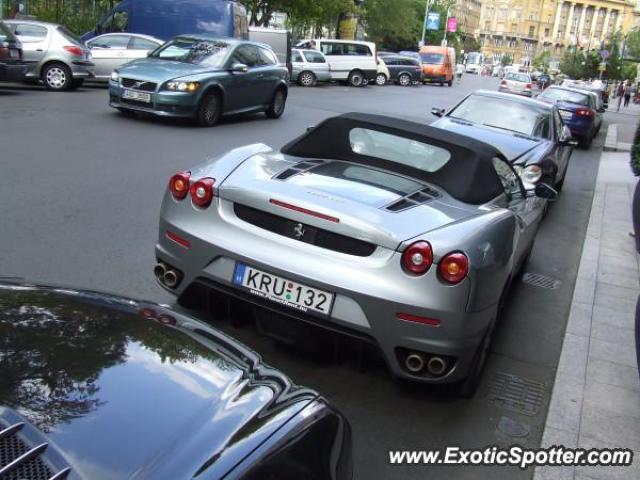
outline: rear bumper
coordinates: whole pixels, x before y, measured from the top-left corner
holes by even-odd
[[[188,205],[182,205],[167,195],[163,204],[158,241],[155,251],[157,259],[180,271],[183,280],[173,290],[160,283],[163,288],[179,297],[188,296],[193,290],[208,291],[258,307],[258,312],[266,311],[275,316],[273,322],[288,321],[296,327],[306,323],[377,346],[393,375],[422,383],[446,383],[460,380],[466,376],[476,349],[496,311],[495,306],[473,313],[465,311],[473,284],[468,279],[455,287],[443,285],[437,277],[435,265],[420,279],[406,275],[400,267],[400,253],[379,247],[370,257],[354,257],[329,251],[272,233],[244,223],[234,215],[231,203],[216,197],[205,218]],[[233,276],[237,260],[283,278],[334,293],[335,299],[330,316],[296,310],[262,298],[233,284]],[[437,355],[451,360],[445,375],[434,377],[426,373],[414,374],[405,369],[403,352],[416,351],[430,356]],[[399,312],[439,319],[441,323],[436,327],[398,320],[396,316]],[[168,239],[167,230],[187,240],[191,247],[186,248]]]
[[[73,61],[69,63],[61,62],[59,63],[65,63],[69,68],[73,79],[86,79],[94,77],[93,68],[94,64],[89,61]],[[43,64],[37,64],[29,70],[25,76],[26,79],[40,79]]]
[[[532,90],[521,90],[511,89],[507,87],[500,86],[498,90],[500,92],[510,93],[524,96],[528,97],[532,97],[533,93]]]

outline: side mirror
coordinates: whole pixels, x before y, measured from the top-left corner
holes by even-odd
[[[573,138],[570,130],[566,125],[565,127],[564,125],[562,134],[560,140],[559,138],[559,143],[562,145],[570,146],[574,147],[578,146],[578,140]]]
[[[546,183],[540,183],[535,186],[534,192],[536,197],[541,198],[547,199],[549,201],[555,201],[558,195],[558,192]]]
[[[231,65],[230,71],[236,73],[244,73],[248,72],[249,68],[246,64],[239,63],[235,63]]]
[[[306,128],[306,132],[310,132],[315,129],[315,125],[311,125]]]
[[[441,109],[435,107],[431,109],[431,114],[435,116],[440,117],[444,116],[445,113],[445,109]]]

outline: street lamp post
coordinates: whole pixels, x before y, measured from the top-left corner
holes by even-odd
[[[450,16],[450,10],[451,6],[450,5],[447,9],[446,19],[445,21],[444,28],[444,32],[442,44],[444,46],[446,46],[447,39],[446,41],[448,27],[448,23]]]
[[[426,28],[427,20],[432,1],[433,0],[427,0],[425,8],[425,13],[422,32],[421,41],[419,46],[423,46],[425,43]]]

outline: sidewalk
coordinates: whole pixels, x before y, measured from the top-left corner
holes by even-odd
[[[610,152],[604,151],[601,157],[593,202],[569,318],[542,442],[543,447],[558,445],[587,448],[631,448],[635,452],[633,465],[628,467],[540,467],[535,470],[534,480],[559,480],[624,479],[635,480],[640,478],[640,383],[636,364],[634,326],[635,304],[640,292],[640,270],[633,238],[628,235],[633,229],[631,219],[631,202],[636,180],[629,169],[629,153],[621,151]],[[623,148],[632,141],[633,131],[626,125],[610,125],[607,137],[612,136],[617,147]],[[634,104],[633,113],[638,116],[640,107]]]

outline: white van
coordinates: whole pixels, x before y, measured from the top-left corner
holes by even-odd
[[[313,40],[305,40],[297,44],[296,48],[311,48],[321,51],[329,62],[332,79],[340,81],[346,81],[353,86],[362,86],[370,82],[375,82],[378,70],[376,46],[373,42],[329,39],[317,39]]]

